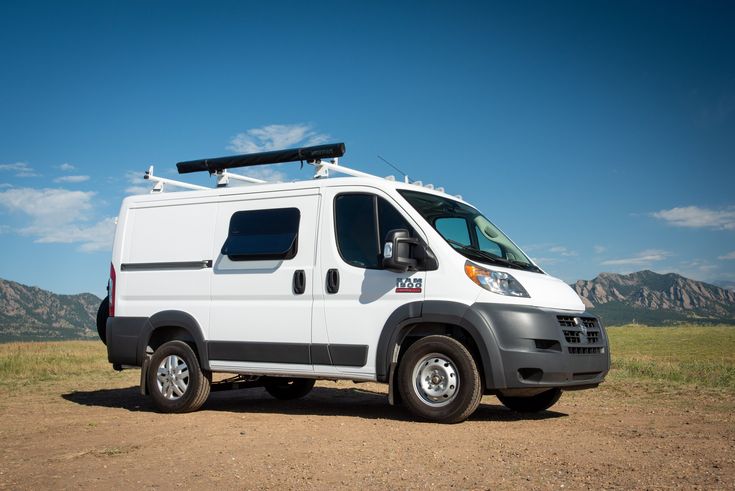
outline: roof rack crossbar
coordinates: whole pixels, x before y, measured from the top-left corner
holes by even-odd
[[[209,159],[202,159],[176,163],[179,174],[206,171],[213,174],[226,169],[278,163],[305,161],[309,162],[324,159],[341,157],[345,152],[344,142],[283,150],[255,153]]]
[[[315,167],[316,172],[314,178],[328,177],[328,172],[329,170],[356,177],[380,178],[377,176],[339,165],[338,160],[336,158],[331,162],[320,160],[313,162],[308,162]]]
[[[225,187],[229,184],[229,180],[232,179],[253,184],[264,184],[268,182],[268,181],[243,175],[232,173],[226,170],[216,171],[217,183],[217,187]]]
[[[153,188],[151,189],[151,193],[163,192],[164,186],[166,184],[186,189],[197,190],[206,190],[210,188],[202,186],[160,177],[152,175],[154,167],[150,166],[143,176],[144,179],[155,183]]]

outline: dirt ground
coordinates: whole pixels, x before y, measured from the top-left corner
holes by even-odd
[[[285,402],[272,399],[261,389],[214,393],[201,411],[183,415],[155,414],[149,401],[137,393],[135,372],[122,375],[113,388],[87,383],[73,391],[67,383],[5,393],[0,402],[0,487],[16,489],[57,488],[108,489],[132,488],[309,489],[353,488],[366,489],[424,488],[495,489],[567,489],[640,488],[735,489],[735,417],[731,395],[694,396],[687,390],[658,393],[650,387],[613,383],[592,391],[565,393],[553,410],[533,417],[522,417],[504,409],[494,397],[487,396],[471,420],[454,426],[414,422],[404,408],[388,406],[384,385],[322,382],[304,400]]]

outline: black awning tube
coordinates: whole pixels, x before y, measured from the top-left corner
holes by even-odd
[[[345,143],[336,143],[306,147],[257,153],[181,162],[176,164],[179,174],[207,171],[212,174],[222,170],[234,168],[289,162],[308,161],[341,157],[345,152]]]

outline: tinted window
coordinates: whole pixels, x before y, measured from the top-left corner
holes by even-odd
[[[390,230],[399,229],[407,229],[412,236],[416,236],[414,230],[397,209],[384,199],[371,194],[342,194],[335,199],[335,220],[337,243],[341,255],[345,262],[354,266],[371,269],[382,269],[382,243]]]
[[[298,231],[300,219],[300,211],[296,208],[243,211],[234,213],[230,221],[228,236],[220,252],[235,261],[285,259],[291,259],[296,255],[298,246]]]
[[[335,223],[338,248],[342,257],[347,263],[358,267],[375,269],[379,267],[379,242],[377,232],[374,197],[366,194],[345,194],[337,196],[335,200]]]
[[[395,229],[404,229],[408,230],[411,236],[416,237],[413,229],[399,211],[383,198],[378,197],[379,227],[379,235],[381,243],[385,240],[388,232]]]

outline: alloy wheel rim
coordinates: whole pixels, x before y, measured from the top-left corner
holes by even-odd
[[[168,400],[177,400],[185,394],[189,384],[189,371],[188,366],[182,358],[176,355],[169,355],[162,360],[157,369],[157,387],[160,393]]]

